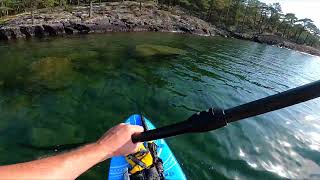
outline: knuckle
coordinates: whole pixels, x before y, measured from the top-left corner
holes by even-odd
[[[123,127],[123,129],[127,131],[130,130],[130,125],[124,124]]]
[[[117,127],[120,129],[125,129],[127,125],[123,123],[119,124]]]
[[[144,131],[144,128],[141,126],[139,126],[139,130],[142,131]]]

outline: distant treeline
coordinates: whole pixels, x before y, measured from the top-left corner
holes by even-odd
[[[153,1],[162,7],[169,8],[173,6],[179,6],[184,8],[189,11],[189,13],[207,21],[221,28],[227,29],[231,31],[245,33],[272,33],[290,40],[299,44],[305,44],[311,46],[318,47],[320,46],[319,37],[320,31],[310,18],[298,19],[294,13],[290,13],[284,14],[279,3],[268,4],[261,2],[258,0],[155,0]],[[41,8],[48,8],[57,6],[66,7],[73,5],[90,5],[92,10],[92,3],[95,3],[123,1],[124,0],[0,0],[0,16],[5,16],[12,15],[28,11],[32,12],[36,9]],[[134,0],[141,3],[151,1],[149,0]]]

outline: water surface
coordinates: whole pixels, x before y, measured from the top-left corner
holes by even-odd
[[[31,160],[59,152],[63,148],[67,149],[77,144],[96,140],[108,129],[121,122],[131,114],[142,113],[154,122],[158,127],[184,120],[197,111],[213,107],[228,108],[320,79],[320,58],[288,50],[245,41],[215,37],[211,38],[172,34],[140,33],[92,35],[82,37],[62,38],[0,43],[0,159],[1,165]],[[247,179],[266,178],[270,179],[293,178],[310,178],[320,174],[320,99],[231,124],[225,128],[207,133],[192,135],[187,135],[167,139],[189,179],[210,179],[214,178]],[[139,45],[161,45],[180,49],[184,52],[177,55],[165,55],[145,56],[136,52]],[[101,163],[79,179],[107,179],[107,163]],[[69,145],[57,149],[55,145]]]

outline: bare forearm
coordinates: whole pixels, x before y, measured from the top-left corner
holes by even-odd
[[[135,153],[139,145],[132,142],[131,138],[132,134],[144,132],[142,126],[133,126],[121,124],[116,126],[108,131],[95,143],[84,146],[76,150],[55,156],[50,157],[35,161],[0,167],[0,179],[11,179],[15,180],[24,179],[46,180],[53,179],[74,179],[93,166],[98,163],[113,156],[125,155]]]
[[[93,143],[82,147],[76,150],[66,153],[55,156],[42,159],[31,162],[23,163],[12,165],[0,167],[0,177],[6,179],[74,179],[93,166],[98,163],[111,156],[109,154],[106,150],[101,148],[97,143]]]

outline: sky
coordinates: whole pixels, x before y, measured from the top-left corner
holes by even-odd
[[[309,18],[313,20],[315,25],[317,25],[318,28],[320,28],[320,0],[259,0],[268,4],[270,3],[274,3],[278,2],[281,4],[282,10],[285,13],[293,13],[300,19],[305,18]]]

